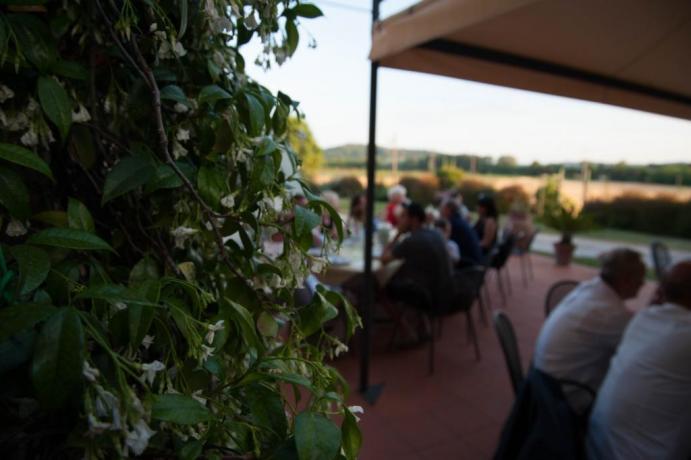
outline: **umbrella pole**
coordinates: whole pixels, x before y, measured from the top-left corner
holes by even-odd
[[[376,155],[376,133],[378,62],[374,61],[371,64],[369,127],[369,136],[367,152],[367,160],[366,225],[364,255],[365,290],[364,303],[362,310],[363,318],[363,325],[361,349],[359,390],[368,402],[373,403],[378,396],[380,389],[370,388],[369,379],[371,344],[372,310],[374,299],[374,288],[372,268],[372,251],[374,232],[374,202]],[[379,4],[381,0],[373,0],[372,11],[372,25],[373,29],[379,17]]]

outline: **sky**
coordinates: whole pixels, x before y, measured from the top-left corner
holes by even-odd
[[[513,155],[521,163],[578,162],[582,161],[637,164],[673,162],[691,162],[691,122],[678,119],[595,103],[431,75],[391,69],[380,69],[377,125],[377,144],[381,146],[433,150],[452,154],[467,153],[492,156]],[[370,64],[367,57],[370,48],[371,0],[312,0],[324,11],[325,17],[302,21],[299,47],[292,59],[267,71],[251,64],[262,49],[255,40],[243,49],[249,75],[274,92],[280,90],[297,100],[319,145],[327,148],[349,143],[366,144],[368,136]],[[416,0],[387,0],[382,3],[382,18],[413,4]],[[310,35],[317,42],[316,49],[308,46]]]

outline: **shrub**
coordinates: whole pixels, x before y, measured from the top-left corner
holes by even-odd
[[[473,179],[465,179],[459,184],[458,190],[462,195],[464,204],[471,210],[476,208],[479,195],[484,194],[493,195],[495,191],[491,185],[479,180]]]
[[[500,213],[505,213],[509,211],[513,205],[519,205],[526,209],[529,205],[530,201],[530,195],[521,185],[511,185],[503,188],[496,192],[495,197],[497,206]]]
[[[464,171],[460,168],[454,165],[443,165],[437,172],[437,178],[439,182],[439,185],[442,190],[446,190],[458,186],[462,180],[464,175]]]
[[[355,459],[360,439],[354,416],[346,406],[344,380],[323,360],[344,347],[321,326],[338,314],[341,296],[320,287],[310,304],[298,307],[292,297],[311,269],[323,265],[323,260],[307,256],[313,229],[320,225],[322,213],[329,213],[342,231],[341,221],[329,205],[308,193],[304,207],[294,206],[289,189],[298,192],[296,157],[285,141],[286,121],[298,104],[282,92],[274,94],[246,76],[239,47],[256,33],[267,44],[260,63],[281,62],[295,51],[298,40],[297,19],[322,15],[316,6],[294,0],[133,1],[65,0],[57,2],[17,1],[0,9],[0,101],[2,111],[0,137],[0,434],[3,455],[20,458],[264,458],[292,456],[332,459],[341,453]],[[284,237],[282,253],[271,258],[262,251],[263,239],[278,232]],[[285,389],[289,385],[308,396],[296,408]],[[358,320],[349,314],[350,332]]]
[[[358,178],[353,176],[347,176],[332,182],[323,187],[325,189],[329,189],[335,191],[342,197],[347,198],[351,198],[359,194],[364,192],[364,188]]]
[[[439,188],[437,179],[433,176],[417,177],[405,176],[400,180],[400,184],[406,188],[407,192],[407,197],[411,200],[424,206],[426,206],[434,203]]]
[[[626,193],[609,202],[605,201],[589,201],[583,210],[593,217],[595,223],[600,226],[660,235],[688,238],[691,234],[691,201],[681,202],[668,195],[660,195],[654,198],[648,198],[642,195],[633,193]]]

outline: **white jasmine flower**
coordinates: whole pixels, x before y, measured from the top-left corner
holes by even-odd
[[[27,111],[31,113],[35,112],[39,109],[39,105],[37,101],[33,98],[30,97],[29,100],[27,107]],[[57,82],[61,85],[59,86],[65,86],[59,81]]]
[[[115,309],[119,311],[121,311],[127,309],[127,305],[125,303],[121,302],[115,302],[114,305]]]
[[[184,244],[189,237],[194,234],[199,230],[187,227],[181,226],[171,231],[171,235],[175,238],[175,244],[176,248],[184,249]]]
[[[149,28],[149,32],[155,32],[157,29],[157,23],[152,23]]]
[[[32,128],[21,136],[20,140],[23,144],[27,146],[32,147],[37,145],[39,141],[37,133],[34,131],[33,126]]]
[[[95,411],[97,416],[102,418],[105,417],[110,417],[112,422],[112,429],[117,430],[121,429],[121,416],[119,408],[119,401],[117,397],[110,392],[105,390],[99,385],[94,385],[98,393],[98,396],[95,402]]]
[[[229,208],[233,208],[235,204],[234,196],[232,194],[230,195],[226,195],[226,196],[222,198],[220,202],[223,207]]]
[[[202,345],[202,350],[201,361],[204,362],[208,359],[213,356],[214,349],[215,348],[204,345]]]
[[[190,135],[189,130],[179,128],[176,134],[176,139],[179,141],[185,141],[190,139]]]
[[[364,409],[360,406],[349,406],[348,409],[355,417],[357,422],[361,421],[359,420],[361,419],[354,414],[364,414]]]
[[[188,53],[187,52],[181,43],[182,42],[177,41],[174,46],[173,49],[175,56],[180,57],[184,56]]]
[[[205,406],[207,401],[207,399],[202,397],[201,394],[202,394],[202,390],[201,389],[196,391],[191,394],[192,398],[193,398]]]
[[[98,369],[91,367],[89,363],[85,360],[83,364],[83,370],[82,374],[87,380],[91,382],[95,382],[98,377],[99,377],[100,373]]]
[[[133,430],[128,432],[126,438],[126,447],[136,456],[140,455],[144,452],[148,445],[149,440],[155,433],[146,423],[142,418],[133,426]]]
[[[76,123],[80,123],[87,122],[91,120],[91,117],[87,109],[81,104],[79,104],[79,107],[77,112],[73,112],[72,115],[72,121]]]
[[[29,121],[26,115],[20,112],[14,116],[10,116],[7,120],[7,126],[6,126],[9,131],[19,131],[25,129],[29,127]]]
[[[206,343],[212,344],[215,337],[215,333],[220,330],[223,330],[224,325],[223,327],[224,322],[223,320],[219,320],[214,324],[209,324],[207,327],[208,331],[204,339],[208,342]]]
[[[174,106],[174,109],[176,113],[186,113],[189,109],[187,105],[177,102]]]
[[[321,273],[324,269],[327,264],[327,260],[324,258],[319,257],[315,257],[311,259],[311,264],[310,268],[313,273]]]
[[[144,372],[141,377],[143,381],[151,385],[156,377],[156,373],[165,370],[165,366],[161,361],[156,360],[150,363],[145,363],[141,365],[141,368]]]
[[[173,142],[173,155],[175,159],[178,159],[187,155],[188,153],[187,149],[181,144],[180,144],[177,140]]]
[[[153,344],[155,336],[145,335],[143,339],[142,338],[142,343],[141,343],[144,348],[147,349]]]
[[[349,349],[348,346],[340,342],[338,342],[334,351],[334,354],[337,358],[340,354],[344,353],[347,353]]]
[[[88,415],[89,432],[93,434],[99,434],[106,430],[110,429],[112,426],[112,424],[107,422],[103,422],[99,420],[91,414]]]
[[[13,90],[6,86],[0,84],[0,103],[2,103],[9,99],[13,98],[14,94]]]
[[[21,236],[27,233],[27,230],[25,226],[20,220],[12,219],[9,223],[6,230],[6,234],[11,237],[16,237]]]

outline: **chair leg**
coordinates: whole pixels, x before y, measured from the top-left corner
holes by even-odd
[[[496,275],[497,283],[501,297],[502,297],[502,301],[505,306],[506,302],[506,294],[504,288],[501,274],[499,270],[495,270]]]
[[[479,361],[481,360],[481,355],[480,351],[476,332],[473,320],[469,309],[466,313],[466,318],[468,326],[468,330],[470,337],[472,340],[474,345],[476,360]]]
[[[482,292],[478,292],[477,299],[478,303],[478,307],[480,315],[480,318],[484,326],[487,327],[488,323],[486,315]]]
[[[520,261],[521,271],[523,286],[527,288],[527,266],[526,255],[524,252],[520,257]]]

